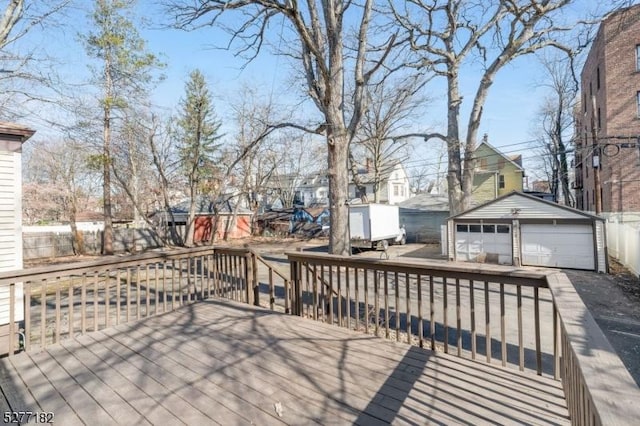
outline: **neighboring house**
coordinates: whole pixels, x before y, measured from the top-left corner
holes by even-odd
[[[294,204],[306,207],[314,205],[328,205],[329,187],[328,175],[324,172],[310,175],[304,177],[295,189],[295,198]]]
[[[525,174],[522,164],[522,159],[521,155],[511,156],[507,156],[488,143],[487,138],[485,134],[483,141],[477,148],[475,152],[476,164],[473,183],[472,196],[474,203],[479,204],[496,198],[514,191],[523,191],[523,181]]]
[[[0,271],[8,271],[22,269],[23,265],[22,230],[22,165],[21,160],[22,144],[30,138],[35,132],[28,128],[11,123],[0,122]],[[22,283],[15,285],[15,294],[16,300],[14,314],[14,330],[11,330],[10,319],[10,289],[5,286],[0,286],[0,348],[8,348],[9,332],[17,333],[17,325],[24,319],[23,306],[23,296]]]
[[[450,260],[490,263],[520,266],[536,266],[579,269],[606,272],[608,267],[606,249],[605,224],[602,218],[571,208],[518,192],[513,192],[449,218],[447,226],[447,238],[443,244],[447,249],[447,253]]]
[[[421,243],[434,242],[439,242],[441,237],[441,229],[442,225],[446,224],[449,216],[449,204],[447,195],[436,195],[423,193],[408,199],[398,204],[399,208],[400,224],[405,227],[407,242],[417,242]]]
[[[370,165],[359,171],[359,180],[361,184],[365,189],[367,198],[369,202],[375,202],[387,204],[397,204],[403,202],[411,197],[409,179],[405,170],[401,163],[396,163],[393,167],[389,167],[379,174],[378,180],[372,170]],[[348,190],[349,196],[352,199],[361,197],[352,177]],[[377,191],[374,190],[377,182]]]
[[[575,168],[575,187],[576,207],[586,211],[596,211],[597,194],[601,194],[601,212],[640,212],[640,121],[640,4],[614,12],[602,21],[581,73],[581,105],[576,109]],[[595,173],[599,168],[599,184]]]
[[[203,197],[198,200],[196,206],[194,236],[194,243],[206,243],[226,238],[231,239],[245,238],[251,236],[252,230],[252,219],[253,213],[248,209],[238,206],[232,201],[228,199],[221,199],[214,202]],[[153,214],[153,219],[160,228],[164,228],[165,235],[170,235],[172,226],[184,238],[186,225],[189,215],[189,201],[187,200],[171,208],[173,215],[173,223],[169,212],[157,212]]]

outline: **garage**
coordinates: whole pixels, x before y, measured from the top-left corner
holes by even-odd
[[[571,224],[521,224],[522,252],[522,265],[533,266],[541,266],[576,269],[593,270],[595,266],[593,243],[593,227],[588,224],[575,225]]]
[[[511,265],[512,261],[511,230],[510,224],[493,224],[465,223],[456,225],[456,254],[458,259],[466,261],[484,261],[492,263]]]
[[[457,261],[511,265],[577,269],[607,272],[606,243],[604,229],[604,219],[581,211],[519,192],[513,192],[449,218],[447,222],[446,239],[443,243],[449,259]]]

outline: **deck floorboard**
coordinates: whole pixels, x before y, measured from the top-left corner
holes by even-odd
[[[176,311],[95,332],[51,346],[44,351],[20,354],[0,360],[0,408],[13,410],[52,411],[59,424],[253,424],[488,424],[570,424],[560,383],[551,379],[419,348],[324,324],[227,301],[210,300],[185,306]]]

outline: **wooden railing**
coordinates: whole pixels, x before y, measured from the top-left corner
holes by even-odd
[[[533,371],[562,380],[573,424],[626,424],[640,417],[640,392],[564,274],[532,272],[481,265],[453,265],[449,263],[384,261],[298,252],[288,254],[289,272],[249,248],[205,247],[106,259],[34,269],[0,273],[0,290],[9,297],[9,356],[20,350],[34,350],[91,331],[167,312],[193,302],[211,297],[227,298],[297,315],[478,360]],[[24,295],[24,316],[19,315],[16,303],[19,293]]]
[[[464,265],[423,261],[417,262],[384,261],[307,253],[287,253],[290,261],[292,285],[292,313],[344,327],[440,350],[444,352],[491,363],[498,358],[503,366],[511,364],[521,370],[530,369],[562,380],[572,423],[580,425],[635,424],[640,417],[640,390],[586,308],[566,275],[556,272],[547,273],[473,264]]]

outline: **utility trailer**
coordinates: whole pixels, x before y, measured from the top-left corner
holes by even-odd
[[[406,240],[406,232],[399,222],[399,210],[398,206],[382,204],[369,203],[371,204],[358,204],[349,206],[349,223],[351,247],[358,248],[385,248],[390,244],[405,244]]]

